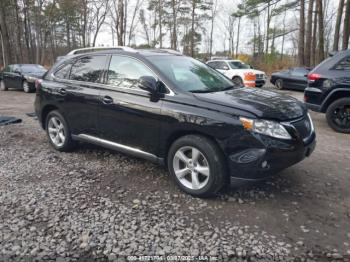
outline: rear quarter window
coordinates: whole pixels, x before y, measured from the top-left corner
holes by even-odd
[[[350,56],[349,56],[345,58],[335,65],[334,69],[337,70],[350,70]]]
[[[57,78],[62,79],[66,79],[68,78],[71,66],[71,64],[65,64],[61,66],[55,71],[54,76]]]

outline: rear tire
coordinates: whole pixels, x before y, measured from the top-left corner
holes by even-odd
[[[5,85],[4,80],[0,80],[0,90],[3,91],[8,91],[8,89]]]
[[[275,81],[275,85],[276,89],[280,90],[284,89],[283,84],[283,80],[282,79],[278,79]]]
[[[350,133],[350,97],[346,98],[339,99],[330,104],[326,112],[326,118],[329,126],[334,130],[338,132],[345,133]]]
[[[167,163],[170,174],[181,190],[191,195],[198,197],[207,197],[212,195],[219,191],[223,187],[227,172],[226,163],[223,154],[215,143],[211,140],[203,136],[197,135],[187,135],[176,140],[172,145],[168,153]]]
[[[49,112],[46,118],[46,122],[45,123],[47,135],[50,143],[55,149],[62,152],[66,152],[70,151],[74,148],[75,144],[76,143],[72,140],[70,130],[68,125],[66,121],[62,115],[56,110],[52,110],[54,111]]]

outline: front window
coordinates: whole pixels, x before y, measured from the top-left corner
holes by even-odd
[[[136,59],[124,56],[113,55],[111,59],[109,69],[108,71],[107,84],[117,87],[125,88],[129,88],[133,89],[138,88],[138,82],[140,77],[145,76],[152,76],[155,78],[157,78],[149,68]]]
[[[173,85],[177,88],[184,91],[195,92],[212,92],[223,91],[232,88],[233,84],[230,80],[220,73],[206,65],[192,58],[180,56],[164,56],[160,57],[150,57],[150,59],[154,65],[158,68]]]
[[[250,69],[250,66],[241,62],[237,61],[233,61],[229,62],[230,67],[233,69]]]

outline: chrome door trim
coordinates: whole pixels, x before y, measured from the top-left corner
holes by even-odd
[[[107,140],[93,136],[85,134],[80,134],[78,135],[72,135],[73,140],[79,140],[77,141],[87,142],[117,151],[123,153],[128,154],[154,162],[161,164],[163,163],[163,159],[159,158],[155,155],[141,150],[136,148],[117,143]]]

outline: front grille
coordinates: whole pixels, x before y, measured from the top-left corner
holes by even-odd
[[[313,126],[309,117],[307,116],[302,119],[294,122],[292,124],[298,132],[300,136],[302,139],[306,139],[309,138],[313,131]]]
[[[256,74],[256,79],[263,79],[264,77],[264,75],[262,74]]]

